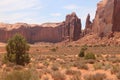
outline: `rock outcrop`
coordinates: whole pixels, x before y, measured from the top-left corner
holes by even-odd
[[[75,13],[73,13],[69,15],[68,14],[65,21],[60,23],[47,23],[40,25],[33,25],[24,23],[8,24],[0,23],[0,42],[7,42],[7,40],[15,34],[18,33],[22,34],[27,40],[27,41],[31,43],[38,42],[59,42],[64,40],[68,38],[71,40],[78,40],[80,36],[81,30],[81,22],[79,18],[77,17]]]
[[[120,12],[120,0],[103,0],[99,2],[97,6],[97,9],[95,18],[93,22],[92,31],[96,33],[100,36],[105,36],[111,34],[113,32],[120,32],[120,14],[119,16]]]
[[[81,28],[81,20],[77,17],[75,13],[73,11],[73,13],[66,16],[65,27],[66,28],[65,31],[66,29],[65,33],[68,37],[69,35],[70,41],[73,40],[74,40],[74,41],[79,39],[80,38]]]
[[[97,9],[94,21],[93,20],[93,24],[92,28],[93,32],[97,33],[99,36],[105,36],[107,34],[112,32],[113,22],[113,18],[114,4],[114,0],[104,0],[100,1],[97,5]]]
[[[115,32],[115,31],[120,32],[120,0],[114,0],[114,6],[113,19],[113,24],[112,31]]]
[[[90,20],[90,15],[89,13],[86,19],[86,23],[84,32],[84,36],[86,34],[90,34],[88,33],[92,32],[92,22]]]

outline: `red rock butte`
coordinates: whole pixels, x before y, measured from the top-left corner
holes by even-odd
[[[112,37],[112,34],[115,32],[120,32],[120,0],[102,0],[97,4],[97,8],[95,17],[93,21],[90,21],[90,15],[89,13],[86,19],[86,25],[84,30],[81,30],[81,19],[77,17],[77,15],[73,12],[72,14],[68,14],[66,17],[65,21],[58,23],[45,23],[40,25],[34,24],[19,23],[13,24],[8,24],[0,23],[0,42],[7,42],[7,40],[15,34],[18,33],[22,34],[27,40],[27,41],[31,43],[40,42],[60,42],[65,40],[74,41],[78,40],[88,34],[95,34],[99,37],[103,37],[107,36]]]
[[[75,13],[71,13],[73,14],[70,14],[66,16],[66,20],[62,22],[58,23],[45,23],[41,25],[33,25],[24,23],[8,24],[0,23],[0,42],[7,42],[7,40],[15,34],[18,33],[22,34],[27,40],[27,41],[31,43],[38,42],[58,42],[68,39],[72,41],[78,40],[80,38],[81,28],[81,21],[77,16]]]

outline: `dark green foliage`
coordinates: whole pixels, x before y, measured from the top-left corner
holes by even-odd
[[[28,51],[29,51],[30,46],[27,44],[27,42],[24,37],[19,34],[16,34],[16,35],[12,37],[12,38],[8,40],[8,43],[6,47],[7,53],[5,57],[5,60],[9,60],[7,61],[12,62],[19,65],[26,65],[24,64],[29,63],[30,60]]]
[[[84,57],[85,53],[86,49],[87,51],[87,46],[86,45],[82,46],[82,47],[79,54],[77,55],[80,57]]]
[[[84,57],[85,53],[85,51],[83,50],[81,50],[78,56],[80,57]]]
[[[92,53],[88,53],[85,55],[85,59],[96,59],[95,56],[96,55]]]

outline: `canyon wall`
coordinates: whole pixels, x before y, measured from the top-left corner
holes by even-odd
[[[93,22],[92,30],[93,32],[98,34],[100,36],[105,36],[110,34],[114,32],[119,32],[120,30],[120,0],[104,0],[100,1],[97,5],[97,9],[94,21]]]
[[[73,40],[78,40],[80,38],[81,28],[81,22],[79,18],[77,17],[75,13],[71,13],[73,14],[70,14],[66,16],[66,20],[64,22],[58,23],[47,23],[40,25],[33,25],[24,23],[8,24],[0,23],[0,42],[8,42],[6,41],[14,35],[14,34],[19,33],[23,35],[27,40],[27,41],[31,43],[38,42],[53,42],[53,43],[62,41],[66,39],[72,40],[75,41]]]
[[[115,31],[120,32],[120,0],[115,0],[114,2],[114,6],[113,19],[113,24],[112,31],[115,32]]]
[[[113,22],[112,23],[113,19],[114,4],[114,0],[104,0],[100,1],[97,5],[97,9],[94,21],[93,22],[92,30],[93,32],[99,34],[97,35],[103,36],[111,32],[112,32]]]

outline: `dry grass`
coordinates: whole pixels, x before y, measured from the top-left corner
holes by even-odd
[[[108,46],[104,47],[88,47],[87,51],[85,52],[90,52],[95,53],[96,57],[96,59],[94,60],[92,59],[86,60],[83,58],[78,57],[78,55],[80,51],[81,47],[77,44],[77,46],[75,45],[70,45],[72,44],[61,46],[51,44],[49,45],[44,45],[32,46],[30,50],[31,62],[31,63],[23,67],[19,66],[14,65],[16,64],[8,63],[7,65],[3,64],[1,58],[3,55],[4,54],[0,54],[0,76],[2,72],[3,74],[2,69],[6,74],[6,72],[8,73],[9,72],[10,73],[15,70],[26,70],[30,69],[32,73],[33,72],[35,71],[37,72],[31,75],[36,75],[36,73],[39,77],[39,79],[48,80],[82,80],[84,74],[86,78],[87,77],[89,78],[84,80],[103,80],[103,77],[106,78],[104,75],[108,73],[103,74],[101,73],[97,73],[93,75],[90,75],[90,76],[85,73],[89,72],[91,73],[100,70],[104,70],[110,74],[111,77],[112,73],[114,75],[119,79],[119,74],[120,67],[117,65],[115,64],[119,64],[120,55],[118,54],[116,54],[116,56],[112,55],[112,54],[117,52],[118,53],[120,52],[120,47],[112,47]],[[47,76],[46,75],[43,79],[44,74],[45,75],[48,74],[53,78],[51,79]],[[56,49],[55,51],[50,49]],[[105,55],[110,55],[106,57]],[[95,78],[98,77],[98,79]]]
[[[105,74],[101,73],[97,73],[95,74],[91,74],[84,76],[84,79],[87,80],[105,80],[106,76]]]
[[[53,71],[52,74],[51,74],[53,79],[56,80],[66,80],[66,78],[64,74],[58,71]]]

